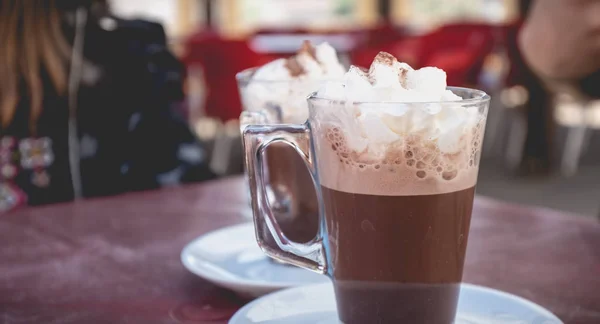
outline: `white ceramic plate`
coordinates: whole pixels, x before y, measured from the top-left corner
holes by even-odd
[[[337,314],[333,289],[331,283],[325,283],[288,289],[265,296],[246,305],[235,314],[228,324],[302,324],[306,323],[325,324],[340,324]],[[563,324],[558,318],[547,310],[536,304],[517,296],[493,289],[467,284],[462,284],[457,316],[455,324]]]
[[[253,224],[247,223],[220,229],[201,236],[190,243],[184,248],[181,254],[181,261],[187,269],[199,276],[218,285],[232,290],[244,296],[257,297],[280,289],[310,284],[328,282],[327,277],[302,269],[292,266],[274,262],[264,255],[256,243]]]

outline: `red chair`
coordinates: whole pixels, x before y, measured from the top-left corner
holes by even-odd
[[[402,28],[394,25],[388,22],[386,22],[377,26],[366,31],[366,45],[372,47],[391,43],[396,42],[406,37],[406,34]]]
[[[449,85],[476,85],[481,71],[485,58],[493,49],[495,43],[494,30],[495,26],[480,24],[454,24],[444,26],[421,38],[419,44],[419,66],[435,66],[447,71]]]
[[[495,39],[493,26],[476,24],[455,24],[442,27],[430,33],[421,36],[401,37],[395,40],[362,48],[351,53],[351,60],[353,64],[365,67],[369,66],[376,54],[380,51],[386,51],[397,57],[400,61],[405,62],[416,68],[427,66],[435,66],[445,70],[448,76],[448,85],[471,85],[476,84],[486,56],[492,51]]]
[[[419,62],[418,58],[419,52],[419,38],[415,37],[406,37],[408,38],[398,39],[390,42],[363,47],[356,49],[350,53],[350,60],[353,65],[368,68],[377,54],[381,51],[387,52],[395,56],[399,61],[407,63],[414,67],[419,67]]]
[[[197,65],[202,66],[207,93],[204,105],[206,116],[215,117],[225,121],[238,118],[243,108],[239,96],[235,74],[247,68],[259,66],[271,60],[268,56],[261,55],[253,51],[244,40],[227,40],[214,33],[199,33],[189,38],[185,46],[185,54],[182,61],[190,68]]]

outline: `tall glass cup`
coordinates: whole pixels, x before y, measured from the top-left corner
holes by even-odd
[[[327,275],[333,281],[340,320],[347,324],[358,323],[450,323],[454,321],[462,276],[489,97],[482,91],[460,88],[449,88],[464,99],[456,102],[422,103],[409,104],[382,102],[356,103],[336,102],[313,95],[309,99],[310,118],[304,125],[248,125],[243,132],[246,159],[258,242],[267,255]],[[268,205],[263,167],[267,148],[274,144],[288,146],[301,156],[317,191],[320,216],[319,233],[315,239],[307,243],[297,242],[285,235]],[[275,246],[267,238],[275,237]]]
[[[283,232],[291,239],[298,242],[308,242],[314,238],[318,230],[318,205],[315,190],[310,176],[301,157],[297,155],[293,149],[286,144],[276,143],[267,149],[266,161],[263,165],[268,201]],[[296,78],[285,80],[253,80],[254,68],[240,72],[236,77],[244,110],[240,118],[240,126],[242,131],[247,124],[302,124],[308,119],[308,105],[306,99],[310,94],[318,89],[323,81],[318,79],[304,78]],[[297,144],[308,148],[308,141]]]

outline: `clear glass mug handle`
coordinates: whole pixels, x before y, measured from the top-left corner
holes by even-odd
[[[316,186],[316,176],[313,158],[310,149],[310,145],[301,145],[305,143],[310,143],[310,128],[306,125],[296,125],[286,124],[268,125],[246,124],[243,129],[243,139],[246,169],[248,174],[257,241],[262,250],[273,258],[320,273],[326,273],[326,264],[321,229],[313,240],[307,243],[297,243],[287,238],[278,224],[275,216],[268,202],[264,171],[265,153],[268,146],[274,143],[285,143],[294,149],[303,159]],[[269,234],[274,238],[277,249],[268,244]]]

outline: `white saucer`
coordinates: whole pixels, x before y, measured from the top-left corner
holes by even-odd
[[[296,267],[273,262],[261,251],[256,242],[253,223],[246,223],[220,229],[201,236],[190,243],[184,248],[181,254],[181,261],[187,269],[199,276],[218,285],[232,290],[244,296],[257,297],[280,289],[310,284],[328,282],[327,277]]]
[[[331,283],[325,283],[288,289],[262,297],[246,305],[235,314],[228,324],[302,324],[306,323],[325,324],[340,324],[337,314],[333,289]],[[520,297],[489,288],[467,284],[462,284],[457,316],[455,324],[563,324],[560,320],[550,312],[542,307]]]

